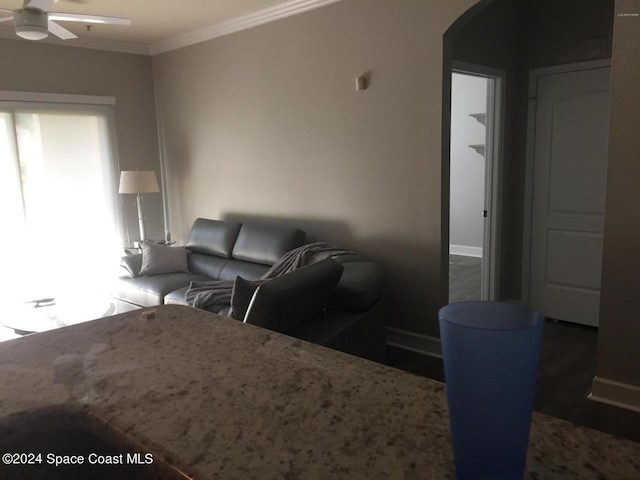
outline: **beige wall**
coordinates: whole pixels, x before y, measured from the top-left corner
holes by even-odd
[[[51,45],[19,40],[0,39],[0,90],[7,90],[85,95],[112,96],[116,98],[115,117],[120,165],[124,169],[134,169],[159,168],[158,142],[155,109],[155,102],[151,62],[149,57]],[[162,204],[159,193],[146,196],[148,215],[148,233],[151,238],[163,238]],[[135,202],[134,198],[126,198],[125,213],[133,235],[137,235],[138,229]]]
[[[436,312],[440,304],[441,204],[442,37],[445,31],[473,0],[347,0],[310,12],[152,58],[169,175],[172,230],[183,239],[195,217],[224,218],[270,218],[304,228],[312,239],[325,240],[354,249],[380,263],[386,271],[390,325],[415,332],[438,336]],[[371,88],[356,93],[354,78],[369,71]]]
[[[631,404],[640,410],[640,283],[639,279],[640,265],[640,162],[640,136],[637,129],[640,124],[640,58],[640,16],[616,16],[614,22],[609,149],[601,302],[601,312],[598,347],[597,377],[619,383],[622,385],[594,383],[594,394],[605,395],[610,400]],[[616,0],[616,14],[640,14],[640,0]]]
[[[172,228],[183,239],[196,216],[215,218],[267,218],[305,228],[313,239],[324,239],[359,250],[385,267],[389,297],[389,325],[415,332],[437,335],[436,311],[441,297],[441,213],[442,34],[473,1],[432,1],[347,0],[331,6],[229,36],[154,57],[153,63],[169,178]],[[599,374],[640,386],[637,350],[639,297],[637,277],[640,198],[635,183],[639,176],[636,152],[640,150],[636,127],[640,122],[640,100],[637,87],[640,83],[639,22],[632,17],[616,19],[613,68],[610,165],[603,273]],[[353,78],[366,71],[371,73],[371,88],[364,92],[354,92]],[[639,11],[638,1],[619,0],[623,9]],[[583,51],[571,48],[563,53],[565,60]]]

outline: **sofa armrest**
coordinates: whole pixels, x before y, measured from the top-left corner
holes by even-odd
[[[342,274],[343,266],[329,258],[324,260],[295,270],[260,284],[256,290],[246,312],[244,322],[284,333],[301,323],[324,314],[324,310]]]
[[[383,294],[384,286],[384,278],[382,270],[377,264],[369,261],[358,261],[356,257],[353,261],[349,261],[342,263],[344,271],[329,305],[330,309],[335,311],[352,312],[363,312],[372,307],[380,298]]]
[[[141,252],[136,254],[128,255],[121,258],[120,266],[125,270],[130,278],[134,278],[139,276],[142,264],[142,256]]]

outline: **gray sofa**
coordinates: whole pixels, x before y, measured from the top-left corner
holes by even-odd
[[[356,254],[345,254],[297,269],[266,282],[249,292],[251,303],[239,319],[298,338],[376,361],[383,361],[385,349],[385,327],[383,277],[379,266]],[[305,233],[298,229],[262,223],[242,223],[198,218],[194,223],[186,243],[187,259],[185,271],[140,276],[142,254],[129,255],[122,258],[123,273],[112,295],[118,312],[165,304],[187,304],[185,294],[191,282],[222,280],[234,281],[233,301],[226,305],[216,305],[206,309],[222,315],[230,315],[230,303],[238,303],[240,287],[248,281],[259,279],[287,252],[305,244]]]

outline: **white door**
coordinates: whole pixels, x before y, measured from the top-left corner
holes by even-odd
[[[530,305],[542,311],[546,317],[594,326],[598,326],[607,161],[610,69],[606,67],[537,77],[537,105],[535,121],[533,195],[532,219]]]

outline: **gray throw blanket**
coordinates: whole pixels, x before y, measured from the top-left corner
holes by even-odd
[[[286,253],[262,276],[261,280],[269,280],[297,269],[331,257],[353,253],[354,252],[325,243],[318,242],[301,246]],[[198,308],[208,308],[215,305],[225,306],[230,305],[234,281],[229,280],[206,282],[191,282],[190,286],[185,295],[187,302],[191,305]]]

